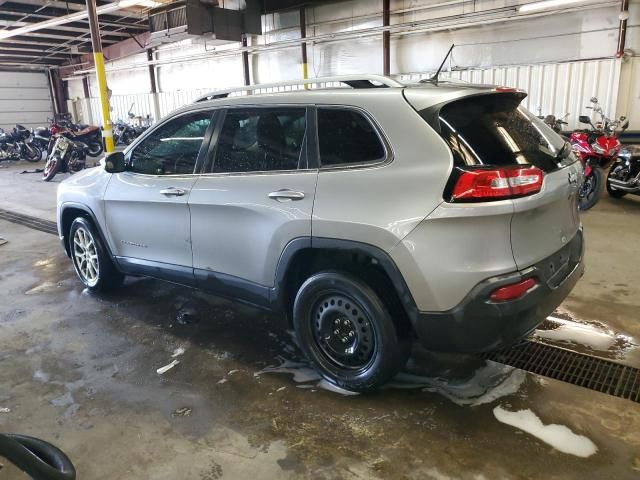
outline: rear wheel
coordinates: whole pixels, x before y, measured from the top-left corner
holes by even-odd
[[[104,150],[103,142],[100,140],[92,140],[87,144],[88,148],[88,154],[93,157],[96,157],[102,154]]]
[[[603,174],[602,170],[598,167],[593,167],[589,175],[585,177],[583,185],[578,195],[579,209],[583,211],[592,208],[598,201],[601,195],[601,191]]]
[[[340,272],[327,271],[314,274],[299,289],[294,304],[293,322],[299,343],[306,356],[318,369],[323,376],[340,387],[353,391],[363,392],[375,389],[390,380],[403,366],[407,358],[406,344],[400,338],[388,309],[372,289],[357,278]]]
[[[94,226],[90,221],[83,217],[78,217],[73,222],[70,228],[69,235],[70,252],[77,275],[85,286],[93,291],[104,291],[120,285],[124,277],[121,273],[117,271]]]

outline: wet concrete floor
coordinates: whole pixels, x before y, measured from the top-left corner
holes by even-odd
[[[264,312],[181,287],[149,279],[129,279],[123,288],[106,296],[84,292],[55,237],[0,220],[0,235],[10,242],[0,247],[0,409],[0,431],[34,435],[53,442],[67,452],[77,467],[80,479],[169,479],[270,478],[499,479],[640,479],[640,405],[471,357],[435,356],[417,350],[406,373],[388,388],[369,395],[349,396],[326,390],[301,357],[285,324]],[[546,329],[540,340],[639,365],[634,352],[640,333],[640,291],[633,266],[640,230],[640,201],[623,199],[622,203],[605,199],[595,210],[584,215],[588,245],[586,275]],[[529,409],[543,423],[567,426],[570,436],[538,437],[496,419],[500,409],[510,412]],[[561,451],[563,445],[584,437],[597,446],[597,452],[585,458]],[[1,459],[0,480],[26,478]],[[160,376],[155,370],[171,362],[178,348],[177,365]],[[579,328],[594,329],[598,334],[584,334]]]

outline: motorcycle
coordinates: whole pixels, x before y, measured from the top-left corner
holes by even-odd
[[[17,124],[10,133],[0,129],[0,161],[5,160],[18,160],[23,158],[32,162],[37,162],[41,160],[42,152],[33,142],[33,138],[30,131],[21,125]]]
[[[609,195],[615,198],[620,198],[628,194],[640,195],[640,147],[636,146],[629,146],[620,151],[618,157],[613,164],[607,177],[606,188]]]
[[[43,171],[43,180],[48,182],[52,180],[57,173],[74,173],[83,170],[86,164],[86,158],[89,153],[89,146],[83,142],[73,141],[63,135],[57,135],[55,139],[54,145]]]
[[[567,113],[562,117],[558,119],[555,115],[537,116],[546,124],[552,128],[556,133],[561,134],[563,127],[569,123],[564,120],[570,115]]]
[[[113,137],[115,145],[121,144],[128,145],[132,143],[139,134],[135,127],[126,123],[121,120],[117,120],[113,125]]]
[[[588,210],[596,204],[600,197],[604,175],[603,171],[609,167],[616,159],[622,147],[617,135],[619,131],[623,131],[628,127],[629,123],[625,117],[613,120],[607,117],[600,106],[597,98],[593,97],[590,101],[594,105],[586,107],[600,115],[600,121],[594,125],[589,116],[581,115],[579,119],[580,123],[589,124],[591,129],[584,130],[577,130],[570,135],[569,141],[574,152],[583,163],[584,171],[584,180],[581,188],[578,193],[579,210]]]

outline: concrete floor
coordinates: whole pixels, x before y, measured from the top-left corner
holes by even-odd
[[[55,443],[68,453],[78,469],[80,479],[169,479],[270,478],[527,479],[640,478],[640,405],[635,403],[469,357],[435,356],[416,350],[405,376],[388,388],[367,396],[347,396],[324,389],[303,362],[286,327],[266,313],[181,287],[149,279],[128,279],[124,288],[108,295],[92,295],[83,290],[55,237],[0,220],[0,236],[8,240],[0,249],[0,406],[11,410],[0,414],[0,431],[35,435]],[[556,316],[573,319],[553,330],[536,332],[545,341],[611,358],[640,367],[636,339],[640,338],[640,289],[637,279],[637,240],[640,236],[640,198],[614,201],[605,196],[600,204],[583,216],[587,241],[587,272]],[[493,411],[498,406],[510,411],[529,409],[546,424],[560,424],[594,442],[599,451],[586,459],[563,453],[529,434],[498,421]],[[0,170],[0,207],[52,219],[55,184],[35,184],[40,175],[19,175],[20,165]],[[178,365],[161,376],[155,370],[168,363],[179,346],[185,349]],[[0,472],[0,480],[27,478],[7,464]],[[188,322],[177,321],[185,312]]]

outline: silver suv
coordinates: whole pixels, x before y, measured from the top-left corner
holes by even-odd
[[[575,197],[582,175],[580,165],[560,136],[520,105],[526,93],[513,89],[451,83],[404,85],[383,76],[317,78],[314,82],[342,82],[353,88],[331,88],[236,96],[218,91],[169,115],[120,153],[108,154],[103,167],[87,170],[64,181],[58,191],[58,226],[60,237],[81,281],[92,291],[119,285],[125,275],[149,276],[208,290],[278,312],[290,318],[303,352],[324,376],[344,388],[362,392],[382,385],[402,368],[414,338],[431,350],[475,352],[511,346],[527,335],[566,297],[583,272],[583,235]]]

